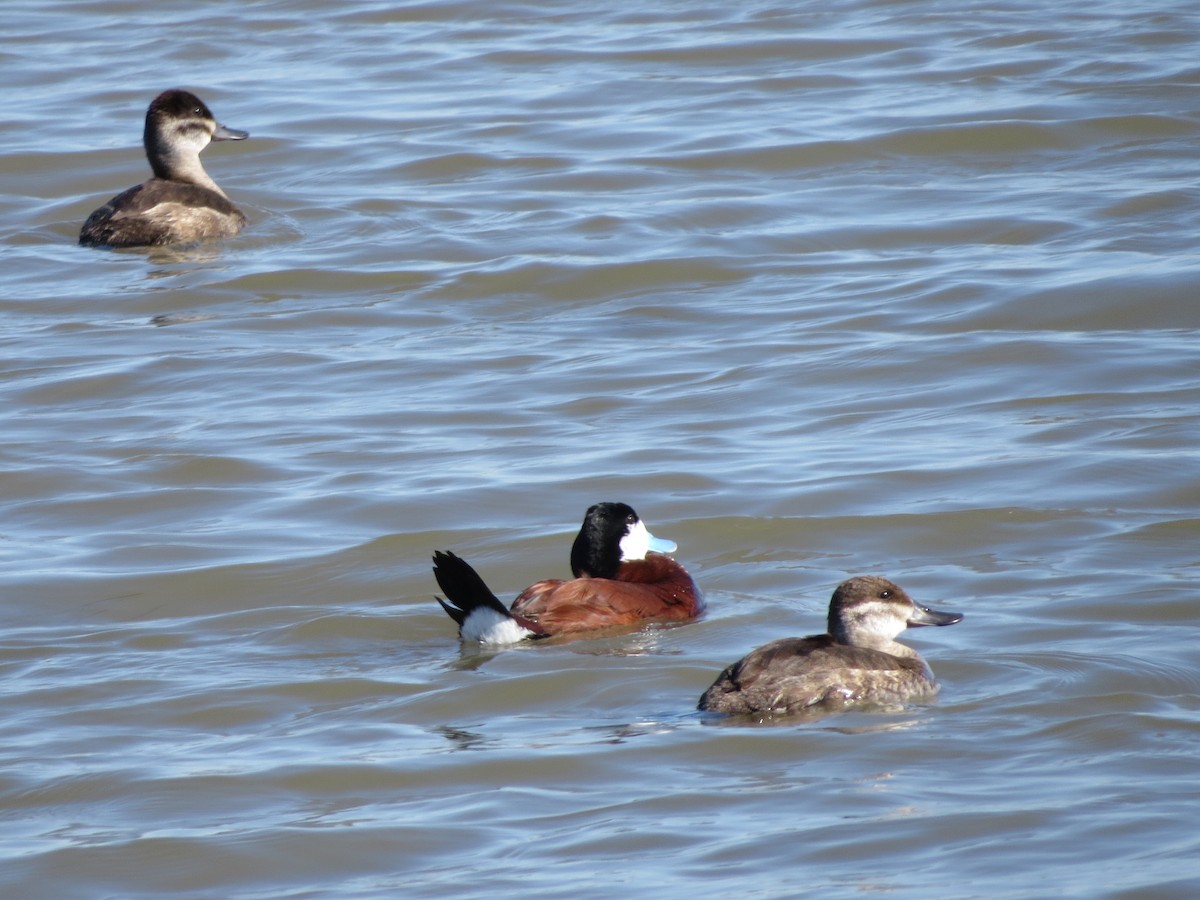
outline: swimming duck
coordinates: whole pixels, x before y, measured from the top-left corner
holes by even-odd
[[[511,644],[527,639],[654,621],[685,620],[697,616],[703,608],[702,595],[685,568],[665,554],[675,551],[676,544],[653,537],[633,509],[628,504],[605,502],[589,507],[571,552],[572,580],[542,580],[525,589],[507,610],[471,566],[453,553],[438,551],[433,555],[435,577],[447,600],[437,599],[450,617],[459,625],[461,639],[488,644]]]
[[[90,215],[82,227],[79,239],[81,245],[120,247],[159,245],[226,237],[239,233],[247,219],[203,169],[199,154],[212,141],[246,139],[249,133],[221,126],[201,99],[184,90],[171,89],[160,94],[151,102],[146,115],[143,142],[154,177],[117,195]]]
[[[937,693],[938,687],[929,668],[915,650],[894,640],[906,627],[951,625],[962,620],[960,613],[940,612],[915,604],[904,590],[882,576],[858,576],[841,583],[833,593],[828,611],[828,633],[801,638],[786,638],[766,644],[725,669],[699,700],[699,709],[727,714],[790,713],[810,709],[834,709],[857,703],[892,704]]]

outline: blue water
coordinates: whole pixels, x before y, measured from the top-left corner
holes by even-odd
[[[8,3],[0,59],[4,84],[0,312],[0,892],[15,897],[741,896],[1194,897],[1200,889],[1200,849],[1194,828],[1200,700],[1195,581],[1200,539],[1200,350],[1198,14],[1190,4],[849,2],[779,5],[652,2],[610,12],[581,4],[375,3],[138,7],[97,3]],[[506,599],[537,578],[563,576],[583,510],[598,499],[630,502],[704,588],[709,612],[696,624],[492,653],[464,651],[435,599],[431,552],[457,551]],[[701,719],[694,703],[721,668],[767,640],[819,631],[835,584],[866,571],[888,575],[924,604],[965,613],[962,624],[908,634],[943,684],[936,704],[757,727]],[[139,144],[145,105],[170,86],[188,87],[249,141],[208,147],[205,167],[251,220],[238,238],[204,247],[104,252],[75,245],[86,214],[149,173]]]

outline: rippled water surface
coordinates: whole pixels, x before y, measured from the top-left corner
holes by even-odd
[[[1200,14],[1190,2],[642,2],[637,4],[422,2],[140,4],[7,2],[2,50],[0,405],[0,894],[16,897],[748,896],[1193,897],[1200,893],[1200,656],[1195,583],[1200,552]],[[506,598],[539,577],[562,576],[583,509],[599,499],[631,502],[705,589],[709,612],[697,623],[493,653],[465,652],[434,598],[431,551],[458,551]],[[924,603],[965,613],[961,625],[910,634],[944,685],[934,705],[756,727],[700,718],[695,700],[724,665],[772,638],[820,631],[834,585],[864,571],[886,573]],[[205,166],[251,219],[242,236],[204,247],[110,252],[75,246],[86,214],[149,173],[139,144],[146,103],[171,86],[189,87],[250,141],[209,147]]]

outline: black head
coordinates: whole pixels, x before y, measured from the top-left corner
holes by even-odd
[[[216,121],[210,110],[196,95],[181,89],[169,89],[158,95],[151,103],[147,111],[146,122],[148,129],[151,124],[167,119],[181,120],[190,118]]]
[[[625,503],[604,502],[593,505],[587,511],[579,533],[574,542],[571,553],[571,568],[576,577],[589,576],[599,578],[611,578],[615,576],[622,560],[621,542],[640,521],[636,512]]]

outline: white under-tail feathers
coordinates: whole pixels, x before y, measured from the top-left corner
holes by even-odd
[[[460,627],[460,635],[463,640],[474,641],[487,645],[506,645],[520,642],[535,635],[534,632],[522,626],[508,612],[502,613],[487,606],[478,606],[467,613]]]
[[[517,643],[537,633],[522,625],[505,607],[470,565],[452,553],[438,551],[434,555],[434,574],[447,599],[438,601],[445,610],[459,625],[461,639],[492,645],[501,645]]]

